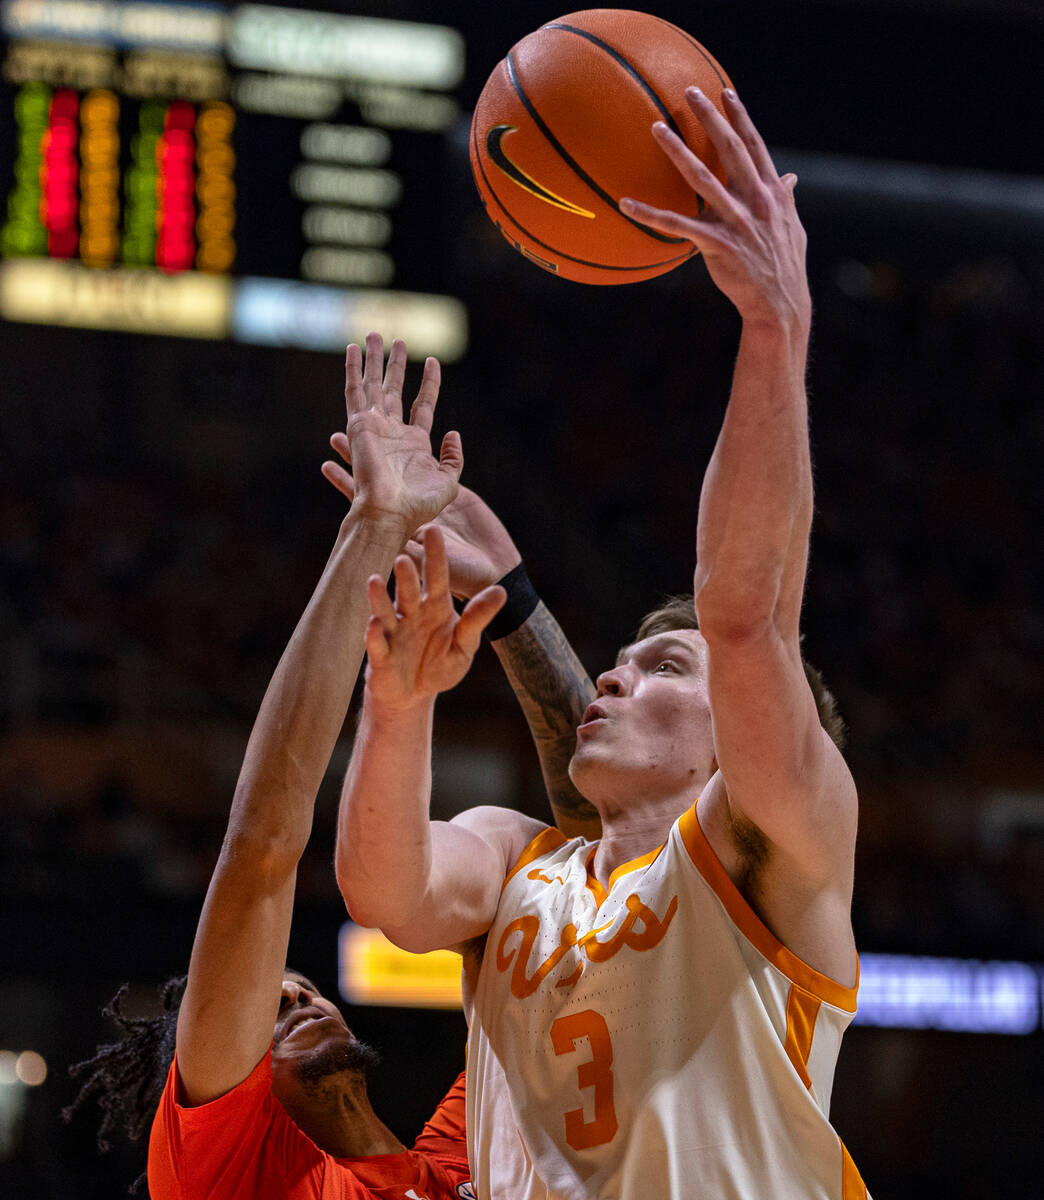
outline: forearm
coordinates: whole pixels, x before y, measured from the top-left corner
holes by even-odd
[[[371,927],[396,928],[407,925],[427,893],[432,862],[429,808],[431,785],[431,747],[434,707],[433,696],[404,711],[382,709],[367,690],[343,788],[339,813],[335,861],[337,880],[350,915],[357,923]]]
[[[492,643],[525,716],[536,748],[546,789],[556,823],[568,835],[584,832],[590,833],[599,820],[596,811],[577,791],[569,777],[568,767],[576,746],[576,730],[588,705],[594,698],[595,688],[560,627],[541,601],[529,618],[517,629]]]
[[[728,407],[700,496],[695,584],[701,627],[709,636],[719,629],[743,632],[770,620],[796,631],[804,578],[812,510],[812,488],[805,381],[808,318],[799,314],[786,321],[744,325]]]
[[[344,521],[319,583],[280,660],[262,702],[247,747],[230,815],[228,839],[233,843],[254,846],[277,862],[295,865],[310,835],[315,799],[348,709],[363,656],[364,634],[369,615],[365,582],[371,574],[387,575],[406,537],[394,522],[372,520],[349,514]]]

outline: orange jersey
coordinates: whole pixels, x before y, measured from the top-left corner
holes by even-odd
[[[411,1149],[398,1154],[339,1159],[319,1149],[291,1120],[271,1091],[271,1056],[267,1053],[248,1078],[231,1091],[204,1106],[184,1107],[177,1102],[176,1058],[172,1064],[149,1138],[148,1181],[151,1200],[375,1200],[470,1200],[471,1194],[465,1145],[463,1072],[455,1083]]]
[[[841,1035],[855,1013],[856,993],[814,970],[778,942],[734,886],[702,833],[694,806],[674,825],[665,846],[614,871],[606,891],[590,871],[596,847],[548,828],[537,837],[507,876],[479,975],[469,1041],[467,1126],[474,1182],[479,1200],[691,1200],[696,1196],[722,1200],[866,1200],[866,1189],[826,1115]]]

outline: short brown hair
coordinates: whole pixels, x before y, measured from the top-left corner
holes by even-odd
[[[636,642],[668,631],[689,629],[698,630],[694,596],[690,593],[674,595],[666,598],[662,604],[648,613],[641,621],[634,638]],[[826,685],[820,672],[802,656],[802,663],[809,686],[815,701],[821,724],[837,747],[843,749],[846,738],[846,726],[838,711],[835,698]]]

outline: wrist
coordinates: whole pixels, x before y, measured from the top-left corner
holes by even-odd
[[[420,693],[409,697],[399,696],[391,698],[373,687],[371,679],[367,677],[363,693],[363,711],[370,727],[386,729],[393,727],[400,728],[404,726],[411,727],[429,722],[434,712],[436,694]]]
[[[535,610],[540,601],[522,562],[521,562],[496,582],[507,591],[507,598],[504,605],[486,628],[483,635],[491,642],[496,641],[514,632],[526,622]]]
[[[341,536],[352,535],[394,550],[397,555],[403,548],[413,533],[405,516],[390,509],[384,509],[354,501],[341,523]]]
[[[785,296],[778,304],[770,304],[755,311],[741,312],[744,333],[753,334],[766,341],[789,347],[807,345],[811,327],[811,301],[807,292],[795,300]]]
[[[740,343],[743,356],[750,361],[759,363],[764,371],[787,375],[794,374],[803,377],[806,368],[810,336],[810,321],[795,314],[786,315],[774,314],[770,316],[745,317],[742,325]]]

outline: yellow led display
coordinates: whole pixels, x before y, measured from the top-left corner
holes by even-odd
[[[0,316],[16,321],[211,339],[227,337],[231,326],[232,282],[230,277],[192,272],[168,274],[149,269],[93,270],[77,262],[27,257],[0,263]]]
[[[339,984],[342,997],[353,1004],[443,1008],[453,1009],[461,1007],[461,956],[451,951],[444,950],[423,954],[411,954],[396,947],[379,932],[346,923],[340,932]]]

